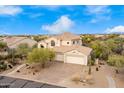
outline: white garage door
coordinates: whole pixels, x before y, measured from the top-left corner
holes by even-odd
[[[73,56],[66,56],[66,63],[81,64],[84,65],[85,64],[84,59],[83,57]]]

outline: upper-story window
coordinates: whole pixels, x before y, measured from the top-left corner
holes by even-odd
[[[69,44],[69,42],[66,43]]]
[[[79,44],[79,41],[77,41],[77,44]]]
[[[51,46],[55,46],[55,41],[53,39],[51,42]]]
[[[73,41],[73,44],[75,44],[75,41]]]
[[[77,40],[75,41],[71,42],[74,44],[79,44],[79,41]]]

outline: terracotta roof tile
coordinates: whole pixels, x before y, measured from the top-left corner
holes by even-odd
[[[72,34],[73,33],[67,32],[65,32],[59,35],[53,36],[54,37],[61,40],[67,40],[80,39],[80,36]]]
[[[88,47],[82,46],[72,45],[74,46],[65,46],[55,47],[52,49],[56,52],[58,52],[63,53],[68,52],[72,50],[76,50],[86,55],[90,55],[90,53],[92,50],[92,49]]]

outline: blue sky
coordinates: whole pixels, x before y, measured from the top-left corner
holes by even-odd
[[[82,5],[64,6],[63,5],[59,6],[60,5],[55,6],[45,5],[47,6],[42,5],[40,6],[0,6],[0,34],[9,34],[13,35],[26,34],[55,34],[67,31],[79,34],[83,34],[108,33],[113,33],[115,32],[124,33],[124,6],[106,6],[87,6]]]

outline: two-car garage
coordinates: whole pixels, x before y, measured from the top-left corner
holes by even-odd
[[[88,59],[90,56],[90,52],[91,54],[92,49],[84,46],[70,46],[72,47],[68,46],[63,46],[59,47],[54,47],[53,49],[56,53],[55,61],[56,59],[56,61],[60,61],[64,63],[70,63],[74,64],[87,65],[88,63]]]
[[[73,56],[69,55],[67,56],[66,57],[66,63],[81,64],[84,64],[84,57],[78,56]]]
[[[87,65],[87,56],[86,56],[83,54],[75,50],[73,50],[68,52],[61,54],[63,53],[56,53],[56,58],[54,58],[58,61],[61,61],[65,63],[79,64],[82,65]]]

